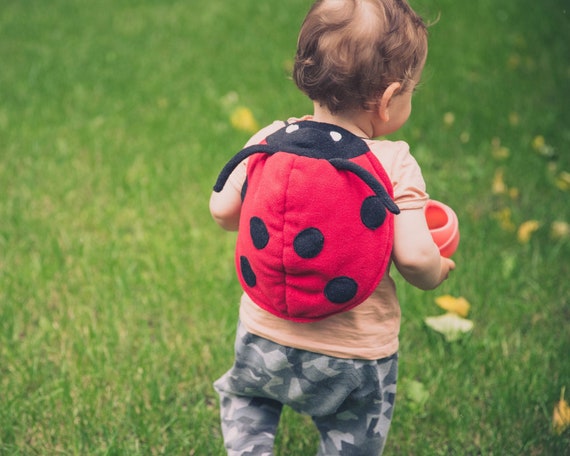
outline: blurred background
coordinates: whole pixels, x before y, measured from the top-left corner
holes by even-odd
[[[311,2],[307,0],[280,2],[179,0],[4,0],[0,8],[0,411],[0,454],[223,455],[216,397],[210,383],[230,367],[240,291],[233,268],[234,234],[222,232],[211,220],[207,208],[210,190],[221,168],[257,128],[276,120],[310,113],[311,105],[289,79],[298,30]],[[570,6],[566,0],[516,0],[470,2],[411,0],[411,4],[431,25],[428,61],[408,124],[388,139],[406,140],[423,170],[430,195],[454,208],[459,218],[462,239],[456,254],[457,271],[440,289],[424,294],[397,278],[403,314],[399,396],[385,455],[570,455],[569,413],[563,406],[570,396],[570,264],[570,160],[568,151],[570,143]],[[317,436],[308,419],[285,411],[275,454],[315,454]],[[450,338],[426,325],[426,319],[445,314],[442,301],[467,303],[472,330]]]

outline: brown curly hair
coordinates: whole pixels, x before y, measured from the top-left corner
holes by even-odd
[[[293,78],[298,87],[311,99],[326,107],[333,113],[356,109],[369,109],[392,82],[401,82],[403,92],[412,78],[423,63],[427,54],[427,26],[420,16],[414,12],[405,0],[318,0],[311,8],[300,31],[293,73]]]

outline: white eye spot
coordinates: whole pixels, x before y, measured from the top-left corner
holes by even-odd
[[[339,142],[342,138],[342,136],[339,132],[333,131],[332,132],[331,130],[330,135],[335,142]]]
[[[298,130],[299,130],[299,126],[295,124],[291,124],[293,125],[289,125],[286,129],[286,133],[292,133]]]

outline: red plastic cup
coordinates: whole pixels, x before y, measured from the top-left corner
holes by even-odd
[[[428,200],[424,210],[428,226],[433,239],[439,249],[442,256],[449,258],[454,254],[458,246],[460,238],[457,215],[450,207],[436,200]]]

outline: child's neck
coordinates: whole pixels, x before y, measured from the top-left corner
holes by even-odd
[[[312,117],[313,121],[327,123],[339,126],[362,138],[368,139],[372,137],[373,128],[369,120],[369,113],[365,111],[355,111],[336,113],[332,113],[326,108],[315,102],[314,105],[314,113]]]

